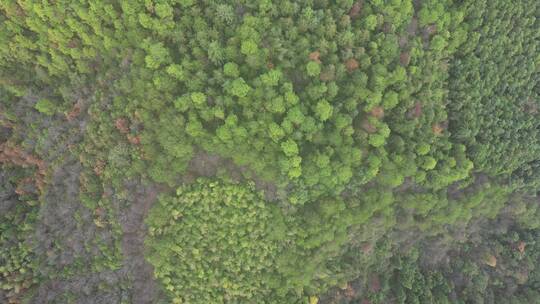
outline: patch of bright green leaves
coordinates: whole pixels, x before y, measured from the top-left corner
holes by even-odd
[[[249,186],[200,181],[192,185],[178,188],[175,196],[161,196],[159,201],[152,209],[147,220],[150,235],[146,242],[148,249],[147,258],[154,267],[156,276],[161,282],[174,303],[241,303],[256,302],[260,303],[271,294],[270,279],[275,267],[274,260],[278,252],[278,243],[274,236],[275,232],[275,207],[265,204],[262,195]]]

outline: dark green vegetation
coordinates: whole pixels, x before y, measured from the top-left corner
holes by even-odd
[[[519,186],[537,186],[538,152],[540,148],[540,138],[537,131],[540,122],[536,114],[540,91],[538,77],[540,31],[538,31],[538,19],[539,9],[533,5],[516,5],[507,1],[488,1],[474,5],[470,10],[470,39],[462,45],[451,68],[450,73],[453,80],[449,84],[451,120],[454,140],[467,144],[469,155],[477,168],[490,174],[512,179]]]
[[[537,303],[540,298],[540,213],[538,201],[540,157],[539,105],[540,89],[540,2],[532,0],[437,0],[175,1],[68,1],[0,0],[0,188],[0,302],[14,303],[312,303]]]

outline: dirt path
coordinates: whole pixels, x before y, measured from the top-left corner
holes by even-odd
[[[134,189],[135,199],[127,212],[119,219],[121,224],[123,233],[122,242],[122,250],[124,258],[124,268],[132,279],[132,296],[131,303],[136,304],[141,304],[154,303],[159,296],[158,287],[154,279],[153,272],[153,267],[144,259],[144,239],[146,235],[147,228],[144,222],[146,216],[153,203],[155,202],[159,191],[156,186],[133,185],[129,188]]]

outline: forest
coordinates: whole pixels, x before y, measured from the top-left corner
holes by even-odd
[[[58,0],[0,0],[0,303],[207,304],[534,304],[540,301],[540,1],[532,0]]]

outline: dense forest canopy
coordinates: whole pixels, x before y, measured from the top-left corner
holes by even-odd
[[[196,0],[94,1],[0,0],[0,275],[0,303],[540,303],[540,138],[540,2],[533,0],[293,0],[227,1]]]

